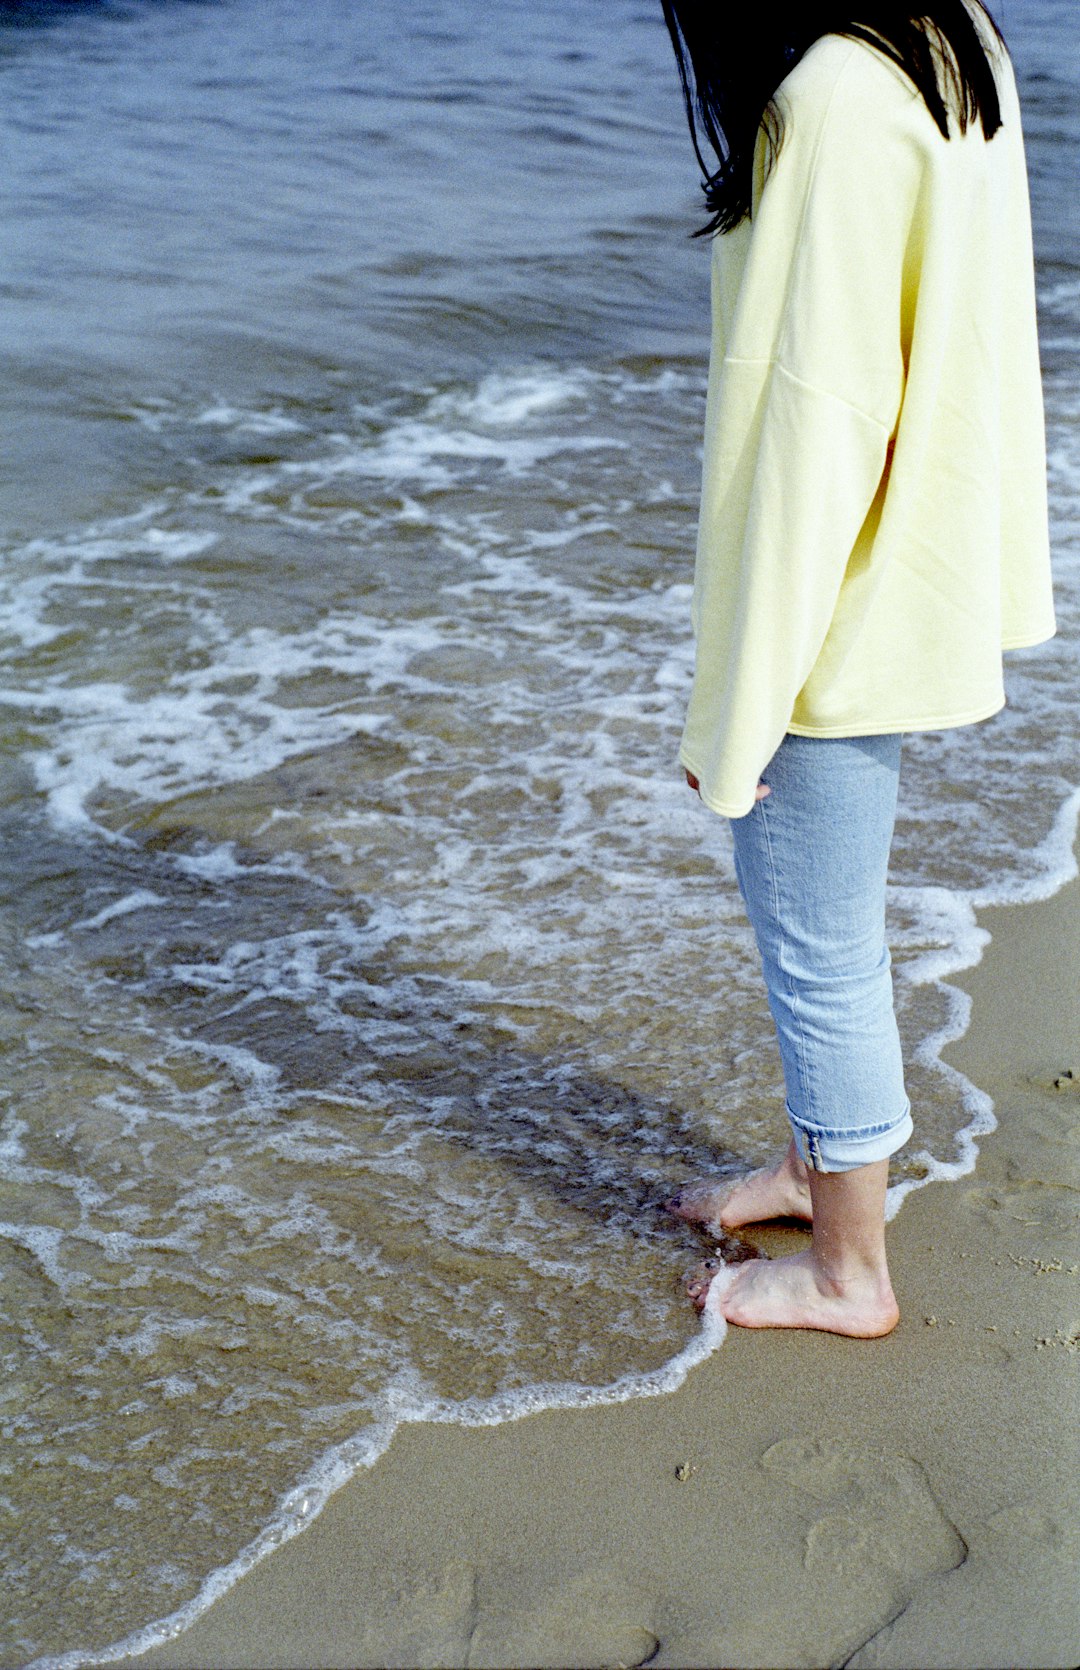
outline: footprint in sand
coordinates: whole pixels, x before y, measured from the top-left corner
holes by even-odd
[[[577,1560],[517,1569],[503,1568],[478,1574],[476,1602],[466,1657],[457,1662],[478,1666],[571,1665],[621,1666],[625,1670],[648,1664],[660,1650],[660,1640],[640,1614],[651,1611],[649,1580],[614,1566]]]
[[[900,1613],[921,1584],[960,1565],[968,1554],[964,1541],[940,1509],[918,1464],[907,1456],[863,1450],[828,1438],[788,1438],[773,1445],[761,1456],[761,1468],[822,1507],[805,1534],[804,1566],[813,1581],[807,1591],[824,1603],[833,1640],[832,1662],[842,1661]]]

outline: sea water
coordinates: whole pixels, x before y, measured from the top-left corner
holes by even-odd
[[[674,759],[690,674],[689,601],[707,352],[707,247],[686,237],[702,214],[670,50],[655,4],[608,0],[602,18],[565,0],[418,0],[407,9],[319,0],[68,2],[0,8],[4,234],[0,469],[0,839],[3,1422],[0,1503],[7,1595],[0,1658],[84,1663],[175,1629],[383,1450],[400,1420],[498,1421],[540,1406],[661,1392],[713,1347],[677,1285],[697,1243],[658,1206],[688,1176],[757,1164],[785,1140],[780,1069],[725,830],[685,789]],[[969,1165],[992,1107],[937,1056],[967,1017],[947,975],[980,955],[975,903],[1051,892],[1069,875],[1080,779],[1077,712],[1080,238],[1075,182],[1080,133],[1070,0],[1013,0],[999,8],[1021,75],[1036,230],[1060,635],[1009,660],[1009,708],[985,725],[907,739],[888,909],[917,1138],[894,1167],[894,1194]]]

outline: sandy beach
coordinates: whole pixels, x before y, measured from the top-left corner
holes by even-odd
[[[817,1334],[730,1330],[727,1342],[672,1395],[584,1411],[540,1413],[491,1430],[417,1425],[401,1430],[379,1465],[338,1492],[312,1526],[259,1565],[180,1637],[133,1660],[143,1666],[823,1666],[934,1667],[1075,1666],[1080,1649],[1080,1301],[1080,956],[1080,883],[1044,903],[981,912],[993,940],[980,965],[958,981],[974,998],[972,1026],[946,1057],[994,1097],[999,1129],[983,1142],[975,1174],[915,1192],[890,1228],[891,1259],[903,1320],[891,1338],[865,1344]],[[797,1239],[797,1232],[772,1229],[755,1237],[771,1252]]]

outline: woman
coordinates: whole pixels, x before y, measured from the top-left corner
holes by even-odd
[[[693,612],[697,662],[680,756],[691,788],[732,826],[738,882],[757,938],[782,1057],[793,1140],[778,1165],[727,1187],[703,1180],[669,1203],[680,1217],[723,1230],[781,1215],[812,1221],[812,1247],[790,1259],[698,1268],[688,1293],[742,1326],[809,1326],[866,1338],[889,1333],[899,1318],[885,1255],[884,1212],[889,1158],[911,1135],[884,927],[886,872],[894,822],[902,732],[960,726],[989,717],[1004,705],[1001,652],[1053,636],[1043,422],[1028,189],[1015,79],[1002,36],[978,0],[931,0],[916,10],[890,0],[763,7],[732,47],[717,0],[663,0],[699,161],[702,135],[720,160],[705,185],[713,242],[713,331]]]

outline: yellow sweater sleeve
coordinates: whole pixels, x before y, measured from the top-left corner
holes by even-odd
[[[779,744],[828,633],[850,558],[876,519],[904,391],[906,338],[910,335],[910,273],[918,258],[920,192],[923,176],[920,127],[911,115],[916,92],[886,65],[870,80],[847,72],[863,46],[833,36],[803,75],[789,77],[781,93],[786,128],[780,154],[763,183],[760,139],[752,219],[725,237],[744,244],[713,267],[714,332],[706,413],[705,452],[694,593],[695,675],[679,759],[697,776],[706,805],[729,817],[750,811],[759,774]],[[724,293],[731,273],[737,276],[736,293]]]

